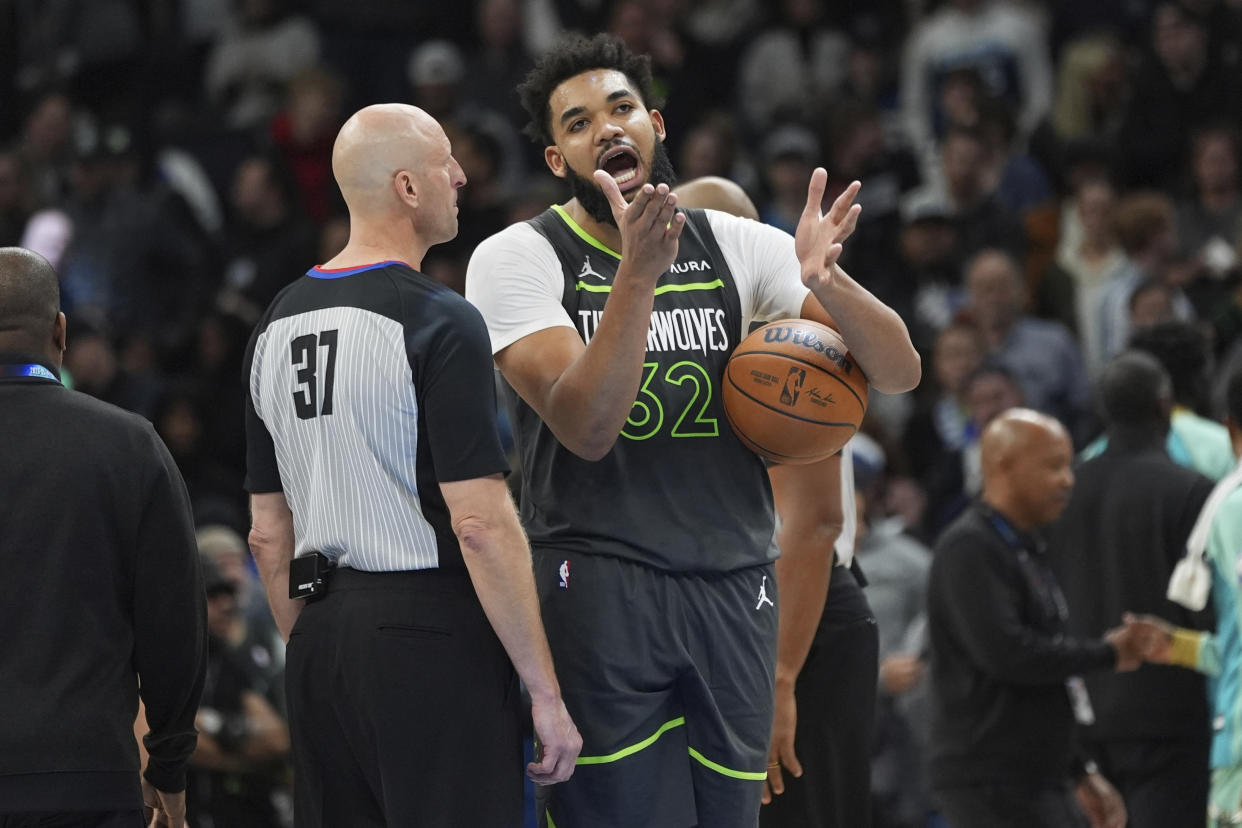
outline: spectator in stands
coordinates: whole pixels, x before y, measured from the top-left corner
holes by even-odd
[[[983,333],[989,356],[1008,368],[1021,383],[1026,404],[1057,418],[1078,438],[1082,438],[1089,401],[1089,386],[1079,349],[1066,329],[1060,323],[1034,318],[1025,312],[1026,297],[1025,282],[1015,260],[1003,251],[986,248],[968,262],[965,272],[968,300],[966,311]]]
[[[153,413],[152,421],[185,479],[194,511],[195,524],[220,523],[239,529],[247,527],[244,493],[241,489],[242,477],[237,471],[225,465],[215,456],[214,447],[203,438],[208,404],[197,384],[191,381],[172,385],[163,393]]]
[[[235,18],[216,43],[208,60],[205,81],[208,98],[223,114],[233,128],[246,129],[260,126],[278,111],[289,81],[299,73],[316,65],[320,51],[319,34],[311,20],[293,11],[287,0],[235,0]]]
[[[1101,291],[1120,271],[1127,260],[1117,240],[1114,224],[1116,198],[1114,189],[1107,179],[1093,176],[1084,178],[1075,185],[1072,198],[1063,210],[1061,235],[1054,261],[1038,284],[1035,292],[1034,313],[1038,316],[1059,321],[1075,334],[1083,353],[1088,372],[1093,374],[1103,362],[1098,317],[1093,313]]]
[[[205,297],[208,266],[214,258],[209,241],[184,202],[153,170],[151,149],[131,125],[119,123],[86,124],[77,134],[76,158],[72,168],[73,191],[64,208],[72,226],[72,239],[61,260],[61,277],[68,305],[81,317],[101,321],[133,343],[163,351],[183,346],[191,336]]]
[[[942,87],[952,74],[971,68],[983,80],[986,96],[1007,99],[1015,108],[1019,135],[1025,138],[1048,113],[1052,100],[1052,76],[1047,40],[1031,12],[1021,5],[991,0],[951,0],[918,23],[909,35],[902,63],[902,97],[907,135],[921,158],[930,167],[937,144],[944,138],[948,119],[943,106]]]
[[[749,129],[753,134],[762,135],[781,121],[811,119],[836,94],[843,82],[849,41],[836,18],[825,15],[822,0],[780,0],[776,23],[759,32],[743,54],[740,62],[737,100]]]
[[[252,324],[278,291],[298,274],[307,271],[314,264],[317,238],[313,225],[305,218],[296,194],[296,184],[290,173],[274,155],[253,153],[241,163],[234,173],[230,201],[230,220],[222,246],[226,263],[221,294],[217,299],[222,309],[236,314]]]
[[[820,163],[821,157],[819,144],[813,132],[801,125],[787,124],[776,128],[767,135],[761,148],[762,173],[766,195],[759,204],[760,221],[779,228],[792,235],[798,224],[806,204],[806,184],[814,168]]]
[[[937,335],[932,354],[930,374],[935,380],[934,389],[923,388],[924,393],[906,427],[902,445],[911,473],[931,489],[940,490],[932,481],[946,472],[957,481],[961,479],[961,452],[972,438],[973,431],[967,399],[967,383],[983,363],[986,348],[979,329],[969,322],[959,321],[948,326]],[[955,487],[960,490],[960,481]]]
[[[1181,320],[1193,319],[1194,310],[1176,282],[1178,273],[1174,266],[1174,258],[1177,247],[1177,232],[1172,202],[1165,194],[1151,191],[1129,194],[1118,203],[1115,221],[1117,236],[1127,258],[1126,264],[1109,279],[1100,290],[1095,306],[1090,311],[1095,317],[1099,333],[1098,371],[1104,362],[1119,354],[1125,348],[1130,336],[1130,300],[1136,289],[1146,281],[1161,282],[1174,290],[1174,315]]]
[[[16,246],[21,240],[29,216],[24,181],[24,172],[16,153],[10,150],[0,150],[0,247]]]
[[[857,521],[856,554],[867,578],[867,597],[878,625],[880,666],[872,782],[874,828],[904,828],[923,825],[930,807],[922,753],[927,736],[921,723],[910,718],[910,702],[920,694],[912,692],[922,684],[926,666],[923,656],[926,584],[931,562],[930,550],[904,532],[900,518],[884,518],[880,500],[883,491],[886,461],[882,448],[862,434],[852,440]]]
[[[284,760],[289,754],[290,742],[287,724],[264,695],[262,681],[244,662],[245,654],[229,644],[228,638],[240,614],[235,585],[209,558],[202,559],[207,605],[208,648],[207,679],[195,722],[199,735],[187,779],[187,817],[190,825],[236,828],[280,828],[281,824],[274,795],[283,787]]]
[[[217,568],[222,576],[232,584],[237,611],[228,625],[219,627],[220,638],[241,655],[242,659],[263,683],[261,692],[279,711],[284,709],[282,674],[284,661],[284,644],[280,637],[252,560],[250,550],[244,537],[233,528],[220,524],[207,524],[197,528],[196,537],[199,554]]]
[[[949,129],[940,146],[939,165],[921,192],[923,197],[942,201],[945,209],[958,229],[963,254],[970,255],[988,247],[1001,248],[1018,257],[1025,252],[1026,242],[1020,217],[1001,204],[996,193],[996,180],[989,176],[990,149],[982,132],[976,127],[954,126]]]
[[[872,104],[846,98],[825,111],[820,130],[829,177],[826,191],[829,197],[845,189],[854,179],[862,182],[858,200],[862,207],[854,237],[859,243],[842,252],[843,265],[860,274],[867,288],[888,305],[909,308],[912,299],[910,287],[902,277],[898,239],[901,231],[900,200],[921,184],[918,163],[905,147],[890,147],[886,140],[880,112]]]
[[[37,97],[22,124],[22,133],[15,147],[28,191],[27,208],[32,210],[61,204],[69,189],[68,178],[74,150],[72,139],[74,114],[72,102],[63,91],[52,89]]]
[[[961,448],[955,452],[948,452],[924,473],[923,481],[928,498],[922,535],[932,543],[981,491],[983,483],[980,437],[989,423],[1003,412],[1024,404],[1022,388],[1014,375],[1004,366],[993,361],[986,361],[965,380],[964,391],[969,417]]]
[[[1169,285],[1160,281],[1148,280],[1139,284],[1130,296],[1129,305],[1129,328],[1132,333],[1131,338],[1143,329],[1176,320],[1175,302],[1177,295]]]
[[[962,247],[960,233],[941,199],[916,191],[903,198],[900,210],[902,222],[898,243],[901,263],[899,284],[905,285],[904,295],[899,294],[890,305],[911,321],[910,327],[913,341],[920,350],[925,352],[931,348],[938,333],[955,319],[966,301],[961,278]]]
[[[455,44],[445,39],[435,39],[424,42],[412,50],[407,66],[407,76],[410,86],[411,103],[425,110],[439,121],[450,134],[468,130],[488,134],[497,145],[507,150],[500,158],[495,174],[500,195],[507,198],[517,193],[524,185],[526,172],[525,155],[515,149],[525,146],[514,123],[498,112],[467,97],[464,91],[467,78],[465,57]],[[515,86],[512,79],[507,87]]]
[[[1166,0],[1156,5],[1151,17],[1151,51],[1135,74],[1131,96],[1116,144],[1123,166],[1123,183],[1127,188],[1157,187],[1170,191],[1176,188],[1192,131],[1222,120],[1236,120],[1240,101],[1237,72],[1222,71],[1209,47],[1210,34],[1201,10],[1203,4]]]
[[[729,178],[744,188],[748,193],[759,189],[758,173],[745,153],[745,148],[740,139],[735,115],[722,110],[710,110],[682,136],[677,154],[677,169],[682,180],[689,181],[708,176]]]
[[[1113,33],[1093,33],[1077,39],[1065,46],[1058,61],[1056,91],[1051,120],[1056,137],[1064,142],[1096,142],[1108,144],[1113,142],[1120,128],[1128,98],[1125,49]]]
[[[331,172],[331,150],[335,136],[342,122],[341,109],[343,94],[340,79],[323,68],[313,67],[294,76],[289,82],[288,103],[271,121],[269,132],[272,142],[296,181],[299,200],[306,215],[320,227],[334,214],[344,213]]]
[[[1227,299],[1229,287],[1223,280],[1236,265],[1235,243],[1242,237],[1242,167],[1239,156],[1239,138],[1234,128],[1212,127],[1197,133],[1191,142],[1190,165],[1193,182],[1193,196],[1179,200],[1176,207],[1179,248],[1177,258],[1187,272],[1182,277],[1187,295],[1199,316],[1209,316],[1214,308]]]
[[[513,79],[525,77],[533,63],[523,41],[522,1],[518,0],[482,0],[475,4],[474,25],[476,40],[474,48],[467,51],[464,82],[465,96],[482,106],[499,113],[511,123],[524,123],[525,117]]]

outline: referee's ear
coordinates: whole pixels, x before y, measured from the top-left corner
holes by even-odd
[[[418,192],[413,175],[407,170],[399,170],[394,177],[394,189],[398,200],[413,209],[417,209],[419,205]]]

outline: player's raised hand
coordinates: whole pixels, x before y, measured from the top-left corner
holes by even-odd
[[[801,265],[802,281],[814,292],[818,287],[831,285],[836,263],[843,250],[843,243],[855,229],[861,206],[853,203],[861,187],[860,182],[854,181],[836,199],[826,214],[820,212],[828,175],[823,167],[818,167],[813,171],[808,187],[807,200],[795,233],[795,250]]]
[[[631,272],[655,282],[675,261],[678,249],[678,241],[686,220],[685,214],[676,211],[677,196],[663,183],[656,186],[645,184],[634,197],[633,201],[627,204],[613,177],[602,169],[594,172],[595,180],[609,201],[616,224],[621,233],[623,262]]]

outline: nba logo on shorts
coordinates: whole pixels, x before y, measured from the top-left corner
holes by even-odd
[[[564,589],[568,588],[568,583],[570,575],[570,570],[569,561],[567,560],[561,562],[558,572],[559,576],[558,587]]]
[[[805,379],[806,373],[805,369],[801,369],[794,367],[790,369],[780,396],[780,403],[791,406],[796,404],[803,383]]]

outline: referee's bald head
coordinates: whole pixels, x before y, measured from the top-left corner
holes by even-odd
[[[0,349],[33,348],[42,351],[51,340],[53,328],[59,313],[60,298],[57,274],[48,261],[36,253],[20,247],[0,247]]]

